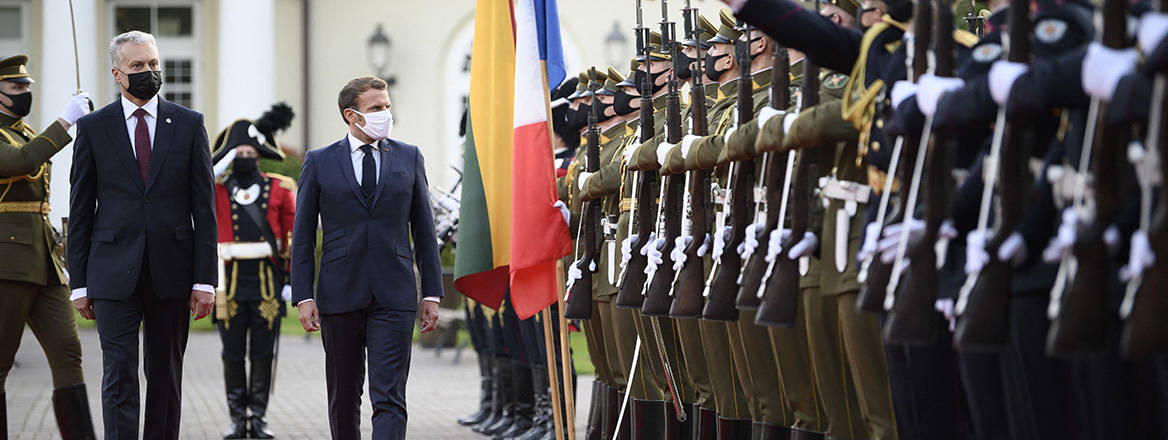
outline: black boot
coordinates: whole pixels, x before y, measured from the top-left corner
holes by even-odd
[[[515,394],[514,379],[511,365],[516,362],[508,358],[501,358],[502,362],[496,365],[500,374],[499,393],[496,398],[501,399],[499,415],[490,424],[482,425],[484,424],[477,425],[475,430],[481,434],[492,436],[503,432],[513,424],[514,420]]]
[[[0,392],[0,432],[5,433],[6,436],[8,432],[7,420],[6,415],[6,393],[1,391]]]
[[[812,431],[803,430],[796,428],[790,428],[790,440],[824,440],[825,434]]]
[[[506,361],[504,357],[500,356],[492,357],[490,363],[491,368],[490,372],[492,379],[492,385],[490,402],[490,407],[487,417],[479,423],[469,426],[473,431],[478,432],[482,429],[492,424],[501,416],[503,402],[502,398],[504,381],[509,379],[509,375],[502,372],[502,364]]]
[[[715,410],[702,408],[696,405],[693,412],[694,418],[692,437],[695,440],[716,440],[717,430],[717,419]]]
[[[729,419],[717,417],[717,440],[743,440],[750,439],[752,431],[751,426],[752,421],[748,420]]]
[[[465,426],[470,426],[478,424],[487,419],[491,414],[491,403],[493,396],[494,376],[492,370],[492,357],[485,355],[479,357],[481,388],[480,406],[477,412],[458,419],[459,424]]]
[[[59,431],[63,440],[94,440],[95,436],[86,390],[86,385],[82,383],[53,390],[52,401]]]
[[[631,414],[626,413],[624,417],[620,417],[623,403],[625,399],[625,393],[613,387],[609,387],[608,398],[607,416],[606,421],[605,439],[618,440],[626,440],[630,438],[631,432],[630,428],[632,419]],[[620,421],[620,427],[616,426],[618,421]],[[625,410],[630,411],[627,407]]]
[[[592,395],[590,400],[588,420],[585,436],[586,440],[603,440],[604,421],[604,417],[606,412],[607,396],[607,386],[599,381],[592,382]]]
[[[666,410],[664,401],[650,401],[646,400],[632,399],[632,432],[631,436],[632,440],[653,440],[666,438],[665,428],[665,420]]]
[[[681,422],[677,420],[676,407],[671,403],[667,403],[665,407],[666,412],[664,421],[665,427],[665,438],[681,440],[692,440],[696,411],[694,404],[684,404],[680,407],[685,413],[685,421]]]
[[[532,424],[530,428],[521,434],[514,437],[517,440],[540,440],[551,427],[550,423],[553,419],[550,396],[550,386],[547,367],[537,365],[532,367],[532,385],[535,405],[532,414]]]
[[[760,422],[753,422],[751,429],[751,438],[758,440],[787,440],[791,439],[791,430],[788,428]]]
[[[247,427],[246,408],[248,401],[247,381],[244,360],[234,361],[224,359],[223,364],[227,405],[231,422],[229,429],[223,433],[223,439],[243,439],[248,437]]]
[[[533,388],[532,369],[530,364],[523,362],[512,362],[512,369],[515,400],[512,411],[513,418],[512,423],[508,428],[495,435],[495,440],[502,440],[519,435],[531,428],[533,424],[533,413],[535,405]]]
[[[249,408],[250,414],[249,423],[250,427],[249,432],[252,439],[274,439],[273,433],[267,429],[265,418],[266,411],[268,404],[272,381],[272,370],[273,358],[257,360],[252,360],[250,374]]]

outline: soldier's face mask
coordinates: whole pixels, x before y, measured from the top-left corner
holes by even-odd
[[[143,100],[148,100],[154,97],[159,91],[163,82],[162,75],[160,70],[149,70],[128,74],[119,70],[127,79],[127,84],[126,89],[133,97]]]
[[[365,125],[358,125],[362,131],[373,139],[379,141],[389,137],[393,127],[393,117],[389,109],[368,113],[362,113],[354,109],[350,109],[355,113],[362,116],[365,120]]]
[[[649,74],[643,70],[637,70],[634,74],[634,82],[637,84],[638,90],[643,90],[643,85],[647,81],[651,81],[651,89],[654,94],[661,90],[665,84],[658,84],[658,79],[666,72],[660,72]]]
[[[692,64],[696,62],[696,59],[688,56],[683,52],[678,52],[680,69],[677,74],[679,79],[683,81],[688,81],[692,76]]]
[[[254,174],[258,169],[258,157],[241,157],[237,156],[232,163],[233,169],[233,173],[239,176],[249,176]]]
[[[27,116],[31,112],[32,96],[31,91],[15,94],[11,94],[0,92],[2,94],[13,102],[8,108],[14,115],[21,117]]]
[[[707,52],[705,56],[704,68],[707,78],[711,81],[718,82],[721,76],[726,70],[717,70],[716,64],[724,58],[729,56],[729,53],[725,53],[716,57]]]
[[[574,131],[578,131],[586,125],[587,125],[587,118],[591,110],[589,104],[580,104],[576,110],[569,109],[569,112],[567,116],[567,121],[570,128]]]
[[[630,114],[638,109],[631,105],[633,101],[640,97],[635,97],[627,93],[622,89],[615,94],[613,106],[615,111],[618,116],[622,116]]]

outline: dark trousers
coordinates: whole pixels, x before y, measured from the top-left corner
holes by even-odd
[[[324,349],[331,433],[334,440],[360,439],[360,408],[365,376],[365,360],[368,353],[370,399],[373,409],[373,439],[404,439],[407,419],[405,388],[410,365],[413,322],[416,312],[395,310],[375,305],[366,309],[347,313],[321,314],[321,332]]]
[[[261,314],[259,310],[260,301],[239,301],[236,313],[229,321],[218,321],[216,325],[223,345],[222,356],[223,360],[243,363],[245,356],[252,361],[271,359],[274,355],[274,348],[276,339],[279,334],[281,317],[277,316],[272,323],[270,329],[268,322]]]
[[[139,328],[144,336],[143,367],[147,385],[143,439],[178,439],[180,426],[183,359],[189,333],[189,299],[160,301],[151,286],[148,264],[144,263],[138,283],[133,294],[125,300],[93,300],[103,359],[102,406],[106,440],[138,438],[139,414]]]

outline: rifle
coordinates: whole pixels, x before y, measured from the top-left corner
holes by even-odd
[[[708,300],[703,312],[703,319],[722,321],[735,321],[739,315],[736,307],[738,287],[737,279],[741,269],[742,261],[736,250],[745,237],[745,230],[752,220],[748,211],[749,200],[752,196],[751,183],[754,179],[754,159],[731,162],[729,195],[732,219],[730,237],[719,260],[715,261],[716,268],[712,272],[713,282],[708,285]],[[737,63],[740,69],[736,102],[737,126],[753,121],[753,79],[751,71],[750,38],[750,28],[739,19],[738,26],[744,29],[743,37],[735,42]]]
[[[759,235],[760,245],[768,237],[770,232],[779,227],[784,211],[775,207],[785,205],[782,195],[779,191],[767,191],[778,187],[793,168],[794,161],[788,160],[780,160],[780,152],[766,152],[763,159],[766,168],[763,177],[759,179],[761,191],[756,191],[756,223],[759,210],[765,215],[765,226]],[[773,78],[770,90],[770,102],[772,107],[778,110],[785,110],[790,100],[789,58],[786,48],[773,43]],[[743,299],[744,295],[752,296],[757,305],[760,297],[758,293],[763,283],[763,277],[768,265],[765,259],[766,255],[765,249],[760,246],[747,262],[742,274],[738,296],[738,302],[740,306],[744,303]],[[790,152],[782,155],[793,159]],[[766,197],[765,201],[760,197]]]
[[[959,350],[997,350],[1004,346],[1009,338],[1008,320],[1010,306],[1012,265],[997,258],[999,246],[1018,228],[1024,208],[1027,190],[1031,182],[1027,181],[1030,147],[1025,135],[1026,131],[1021,121],[1006,121],[1006,110],[1004,105],[999,108],[990,154],[984,161],[984,185],[978,223],[979,233],[987,234],[988,217],[996,182],[999,198],[994,236],[985,243],[989,261],[978,273],[970,275],[962,287],[955,309],[958,316],[954,334],[954,346]],[[1015,62],[1028,62],[1030,55],[1030,35],[1031,24],[1028,17],[1029,3],[1021,0],[1012,0],[1008,12],[1008,60]]]
[[[784,188],[784,192],[790,191],[790,208],[791,212],[790,235],[782,244],[780,252],[768,265],[761,282],[762,298],[756,317],[756,324],[769,326],[790,327],[794,326],[798,307],[799,285],[801,274],[799,261],[788,257],[789,250],[801,240],[808,229],[811,212],[812,182],[817,153],[809,149],[798,152],[788,152],[788,162],[793,155],[797,156],[794,173],[788,179],[789,187]],[[804,57],[804,69],[799,110],[815,106],[819,103],[819,67]],[[781,224],[784,220],[785,210],[781,208],[777,221]],[[785,208],[788,201],[784,199],[783,206]]]
[[[684,189],[686,178],[679,174],[665,176],[661,204],[662,208],[657,221],[664,224],[664,233],[657,236],[665,238],[662,254],[666,256],[670,255],[675,245],[676,238],[680,236],[682,226]],[[642,314],[646,316],[667,316],[673,301],[672,294],[675,271],[668,257],[657,269],[646,288],[645,302],[642,306]],[[682,140],[680,105],[676,69],[669,74],[667,85],[666,104],[665,143],[676,144]],[[661,30],[663,50],[671,54],[671,59],[676,59],[675,24],[668,19],[668,0],[662,0],[662,15]]]
[[[590,200],[584,202],[582,220],[579,227],[577,244],[578,252],[582,254],[576,263],[583,274],[581,279],[571,282],[565,301],[564,315],[566,319],[590,319],[592,314],[592,271],[589,266],[596,258],[599,244],[598,235],[601,200]],[[589,127],[586,136],[587,141],[585,161],[586,171],[594,173],[599,171],[599,131],[597,105],[592,104],[588,118]],[[594,93],[598,90],[595,66],[589,70],[589,90]],[[594,95],[593,100],[600,99]]]
[[[1168,296],[1164,292],[1168,291],[1168,267],[1165,257],[1168,253],[1168,185],[1164,185],[1164,176],[1168,175],[1164,158],[1168,156],[1168,139],[1161,131],[1168,123],[1168,114],[1165,110],[1168,82],[1164,74],[1156,73],[1154,80],[1152,102],[1147,125],[1148,132],[1145,144],[1146,151],[1139,157],[1132,157],[1141,186],[1140,230],[1146,234],[1154,253],[1160,257],[1153,265],[1131,280],[1127,286],[1125,298],[1120,309],[1120,315],[1124,322],[1120,343],[1121,354],[1130,358],[1142,358],[1168,352],[1168,330],[1165,326],[1164,316],[1168,316]],[[1160,191],[1159,202],[1154,218],[1151,213],[1153,187],[1158,184]],[[1160,0],[1158,7],[1163,12],[1168,5],[1168,1]]]
[[[897,137],[895,144],[885,187],[878,212],[877,224],[880,225],[876,233],[878,239],[889,225],[903,222],[906,216],[906,207],[908,203],[908,191],[899,191],[897,195],[898,199],[891,217],[887,218],[893,184],[896,178],[903,182],[908,182],[912,175],[907,169],[907,164],[916,163],[917,151],[903,148],[905,144],[911,145],[919,143],[920,139],[915,137]],[[870,313],[880,313],[884,311],[889,284],[893,276],[893,265],[882,261],[877,251],[862,263],[858,278],[862,284],[856,300],[856,307],[858,311]],[[928,66],[928,47],[932,30],[927,24],[931,17],[929,1],[917,1],[914,13],[914,45],[911,56],[906,57],[913,82],[926,73]],[[911,220],[911,211],[907,216]]]
[[[669,312],[671,318],[700,318],[704,303],[702,292],[704,288],[705,271],[703,259],[697,253],[709,231],[709,211],[712,206],[709,193],[711,176],[709,170],[694,170],[688,172],[689,207],[686,221],[683,225],[683,232],[693,237],[693,243],[686,249],[687,261],[677,273],[674,287],[673,302]],[[707,126],[702,65],[703,60],[697,9],[692,7],[690,0],[686,0],[684,31],[688,39],[694,42],[698,55],[696,63],[697,69],[691,75],[690,105],[692,134],[698,136],[707,136]],[[674,72],[689,66],[680,66],[675,55]]]
[[[637,228],[638,241],[631,246],[631,258],[622,271],[618,280],[619,290],[615,300],[615,306],[622,308],[641,308],[644,300],[642,290],[647,280],[646,270],[648,257],[640,252],[647,243],[654,224],[653,214],[656,208],[658,172],[654,170],[635,171],[633,190],[636,200],[630,215],[630,233],[635,223]],[[641,102],[640,109],[640,144],[649,141],[654,134],[654,107],[652,101],[652,84],[645,82],[638,85]],[[641,0],[637,0],[637,26],[635,30],[638,49],[644,60],[645,73],[649,73],[650,30],[643,25]]]
[[[1120,208],[1118,169],[1126,149],[1123,128],[1104,123],[1105,106],[1097,99],[1091,99],[1080,165],[1081,172],[1088,170],[1092,150],[1098,150],[1093,174],[1094,179],[1093,216],[1081,216],[1092,220],[1084,227],[1080,227],[1070,256],[1062,260],[1052,295],[1048,314],[1052,321],[1047,337],[1047,353],[1053,355],[1067,355],[1095,353],[1105,349],[1107,342],[1109,314],[1107,304],[1108,278],[1108,251],[1103,239],[1104,232]],[[1118,49],[1126,46],[1126,3],[1122,0],[1105,0],[1102,9],[1102,43],[1109,48]],[[1076,190],[1076,208],[1082,213],[1090,209],[1085,202],[1086,184],[1080,183]]]
[[[941,225],[950,210],[948,202],[950,165],[948,151],[952,146],[949,138],[931,134],[932,116],[926,118],[917,155],[906,215],[913,213],[923,178],[929,181],[925,188],[925,227],[922,235],[910,243],[908,227],[902,228],[893,274],[900,274],[903,267],[905,273],[892,279],[886,291],[886,307],[890,312],[884,326],[885,342],[904,345],[931,345],[940,333],[941,320],[935,309],[938,286],[938,266],[939,256],[935,248]],[[934,10],[933,60],[936,76],[951,77],[955,72],[955,57],[953,35],[953,16],[949,0],[937,0]],[[904,267],[905,257],[911,258],[911,266]]]

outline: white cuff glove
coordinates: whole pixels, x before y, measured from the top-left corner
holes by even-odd
[[[1151,247],[1147,235],[1144,231],[1138,230],[1131,236],[1131,242],[1128,263],[1120,269],[1119,276],[1122,281],[1127,282],[1136,277],[1140,276],[1155,263],[1156,259],[1155,253]]]
[[[1022,63],[1018,63],[1002,60],[998,60],[992,65],[988,75],[988,83],[993,100],[1000,106],[1005,105],[1009,97],[1010,92],[1015,81],[1028,70],[1028,66]]]
[[[767,248],[767,253],[764,260],[772,264],[781,252],[783,242],[789,238],[791,230],[787,229],[776,229],[770,232]]]
[[[691,135],[685,135],[680,143],[682,156],[683,158],[687,158],[694,142],[701,139],[701,136]]]
[[[622,155],[626,161],[632,157],[640,148],[642,144],[640,142],[636,142],[636,143],[625,148]]]
[[[1043,252],[1043,258],[1045,262],[1050,263],[1058,262],[1063,258],[1069,254],[1077,238],[1077,231],[1079,226],[1078,213],[1074,208],[1067,208],[1062,212],[1060,225],[1057,234],[1047,247]]]
[[[955,313],[955,300],[948,298],[944,299],[937,299],[934,304],[935,310],[943,315],[949,323],[949,330],[952,331],[955,329],[956,314]]]
[[[918,107],[925,116],[930,117],[935,114],[936,108],[942,95],[950,91],[958,89],[964,86],[964,79],[953,77],[939,77],[932,74],[926,74],[919,79],[917,101]]]
[[[71,126],[75,124],[78,119],[89,113],[89,95],[83,92],[71,97],[67,103],[65,108],[59,116],[65,123]]]
[[[980,229],[975,229],[968,234],[966,238],[966,251],[965,274],[970,275],[980,272],[990,260],[990,256],[985,249],[985,236]]]
[[[568,271],[568,277],[566,285],[570,288],[576,280],[582,279],[582,271],[579,267],[581,261],[576,260],[569,266]]]
[[[716,231],[713,240],[714,241],[713,248],[712,258],[716,260],[720,259],[725,249],[726,242],[730,237],[732,231],[732,227],[726,225],[723,229]]]
[[[703,242],[696,251],[696,255],[703,258],[710,249],[711,243],[711,236],[707,233],[704,238]]]
[[[227,169],[232,163],[238,152],[234,147],[226,153],[224,157],[214,164],[213,169],[214,175],[214,179],[217,180],[225,173]]]
[[[867,223],[865,230],[865,238],[860,250],[858,251],[857,256],[858,261],[864,261],[871,257],[876,253],[878,247],[880,226],[878,222]]]
[[[291,286],[286,284],[282,287],[281,296],[284,301],[287,302],[291,301],[292,295],[292,290]]]
[[[787,113],[784,117],[784,133],[789,133],[791,128],[796,120],[798,119],[798,113]]]
[[[760,131],[762,130],[765,125],[772,117],[784,114],[785,112],[781,110],[776,109],[770,106],[765,106],[756,114],[757,125]]]
[[[672,144],[665,142],[661,142],[658,146],[656,152],[657,157],[659,165],[664,166],[666,158],[669,151],[677,144]]]
[[[621,250],[622,259],[620,265],[621,268],[625,268],[632,257],[632,247],[638,243],[638,234],[633,234],[622,241]]]
[[[1147,12],[1139,18],[1137,34],[1137,39],[1140,49],[1146,57],[1150,55],[1162,41],[1168,32],[1168,14],[1157,12]]]
[[[558,208],[561,214],[564,219],[566,224],[570,224],[570,212],[569,210],[563,201],[558,200],[552,205]]]
[[[810,256],[812,255],[819,244],[817,236],[813,233],[808,231],[809,232],[804,232],[803,238],[793,246],[792,246],[787,255],[792,260]]]
[[[1019,266],[1026,260],[1028,253],[1025,241],[1019,232],[1014,232],[1006,238],[998,248],[998,256],[999,260],[1010,263],[1015,267]]]
[[[883,229],[882,236],[878,243],[877,251],[881,253],[881,260],[885,263],[891,263],[896,259],[897,248],[900,241],[901,232],[905,227],[905,222],[892,224]],[[925,226],[924,221],[917,219],[910,219],[907,224],[909,229],[909,235],[908,239],[910,243],[918,238],[923,234]]]
[[[688,258],[686,251],[688,247],[693,241],[693,236],[680,236],[675,239],[673,251],[672,249],[670,256],[670,259],[674,262],[673,267],[674,271],[680,270],[684,265]]]
[[[646,256],[650,246],[656,241],[656,237],[655,232],[651,232],[644,246],[643,245],[639,251],[640,255]]]
[[[644,272],[652,277],[660,265],[664,262],[662,249],[663,249],[665,242],[665,238],[657,238],[657,239],[646,244],[647,251],[646,255],[648,260],[648,264]]]
[[[588,178],[595,173],[583,171],[577,176],[578,190],[580,191],[584,191],[585,185]]]
[[[918,85],[906,80],[900,80],[895,82],[890,93],[891,102],[894,109],[900,106],[903,101],[917,93],[917,86]]]
[[[1097,42],[1091,42],[1081,66],[1081,84],[1085,92],[1091,96],[1104,101],[1110,101],[1120,79],[1128,73],[1134,70],[1139,60],[1139,52],[1136,48],[1118,49],[1110,49]]]
[[[759,246],[760,241],[759,240],[760,236],[765,230],[765,225],[760,223],[747,225],[745,232],[745,237],[743,242],[739,247],[741,248],[740,255],[745,260],[749,260],[752,256]]]

